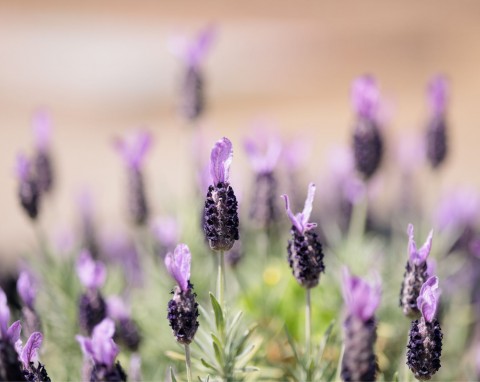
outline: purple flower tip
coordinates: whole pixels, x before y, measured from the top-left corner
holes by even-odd
[[[16,161],[15,172],[18,179],[23,181],[27,179],[30,173],[30,170],[31,162],[24,154],[20,153],[16,156]]]
[[[444,114],[446,110],[448,99],[449,93],[448,82],[445,76],[441,75],[437,75],[431,79],[428,85],[427,91],[429,104],[432,112],[434,116],[440,116]]]
[[[174,243],[178,243],[180,229],[178,221],[173,217],[158,217],[151,223],[151,229],[153,234],[158,241],[163,245],[167,247],[173,247]]]
[[[125,319],[130,317],[130,311],[123,299],[119,296],[110,296],[107,300],[107,304],[108,316],[114,320],[118,320]]]
[[[40,332],[35,332],[30,335],[25,346],[21,351],[20,358],[26,370],[30,368],[30,363],[35,361],[38,351],[42,345],[43,337]]]
[[[376,118],[376,114],[378,109],[380,98],[380,92],[378,86],[374,77],[369,75],[365,75],[355,79],[352,85],[351,96],[353,108],[359,116],[373,120]]]
[[[43,151],[47,151],[50,143],[51,131],[51,119],[49,113],[43,109],[39,109],[34,113],[32,122],[36,145],[38,150]]]
[[[247,138],[244,142],[244,148],[255,172],[260,173],[271,172],[275,167],[280,157],[282,150],[282,146],[281,139],[277,135],[269,134],[265,131],[259,134],[259,129],[261,132],[261,126],[255,129],[255,138]]]
[[[151,146],[153,139],[150,133],[143,131],[139,131],[129,134],[125,139],[117,138],[114,142],[114,146],[119,153],[123,158],[127,165],[133,168],[138,170],[142,165],[144,159]]]
[[[315,193],[316,187],[314,183],[310,183],[308,187],[308,195],[306,199],[303,211],[294,215],[290,209],[289,200],[288,196],[285,194],[281,196],[285,201],[285,206],[287,214],[290,219],[292,223],[299,232],[303,234],[303,233],[316,227],[318,223],[308,222],[312,211],[313,201]]]
[[[417,299],[417,305],[422,314],[422,315],[427,322],[431,322],[434,318],[436,313],[439,298],[440,294],[438,278],[437,276],[432,276],[422,285],[419,296]]]
[[[431,230],[423,246],[418,250],[414,238],[414,228],[412,224],[409,224],[407,231],[409,238],[408,244],[409,260],[413,264],[420,264],[425,262],[431,250],[433,237],[433,230]]]
[[[19,276],[17,282],[17,291],[25,305],[32,310],[34,309],[34,304],[36,296],[36,289],[34,280],[31,274],[26,271],[22,271]]]
[[[92,337],[88,338],[77,334],[76,338],[80,345],[83,353],[85,357],[93,359],[95,364],[103,364],[111,368],[119,351],[118,347],[113,340],[113,336],[115,331],[115,326],[114,321],[109,318],[106,318],[93,329]]]
[[[210,172],[212,179],[214,185],[215,185],[221,182],[228,183],[230,166],[233,158],[233,149],[231,141],[225,137],[216,142],[211,152],[210,161]]]
[[[101,287],[104,283],[106,278],[106,270],[105,265],[101,262],[97,262],[93,260],[88,250],[83,250],[80,255],[77,261],[76,265],[77,273],[79,277],[81,282],[86,288],[93,289],[97,289]]]
[[[189,248],[186,244],[179,244],[175,249],[174,253],[169,253],[166,255],[165,262],[166,267],[171,276],[175,279],[180,287],[184,291],[188,291],[188,282],[190,278],[191,254]]]
[[[204,59],[206,55],[217,35],[217,28],[213,23],[200,30],[196,37],[190,41],[184,36],[175,36],[169,40],[169,47],[171,52],[185,62],[185,65],[192,67],[198,67]]]
[[[359,277],[350,275],[349,270],[345,267],[343,270],[343,282],[342,287],[345,304],[348,312],[364,321],[366,321],[372,318],[380,302],[381,296],[381,285],[379,279],[372,286]]]

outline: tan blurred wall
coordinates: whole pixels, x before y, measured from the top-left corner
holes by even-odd
[[[246,163],[239,144],[250,121],[259,115],[274,118],[286,135],[294,136],[300,131],[312,137],[315,147],[310,173],[322,171],[326,150],[333,144],[348,144],[351,115],[348,96],[351,79],[368,71],[377,75],[395,110],[389,133],[393,138],[404,131],[420,131],[426,116],[424,89],[427,79],[436,72],[448,73],[453,91],[450,113],[452,154],[444,173],[444,184],[470,183],[480,187],[478,144],[480,121],[478,98],[480,91],[480,3],[439,1],[405,2],[364,1],[360,2],[277,1],[207,2],[178,1],[168,2],[84,1],[80,2],[48,1],[23,2],[3,0],[0,4],[0,205],[0,254],[24,251],[33,246],[32,230],[17,203],[13,164],[17,150],[27,151],[31,148],[30,120],[33,110],[40,105],[48,106],[54,121],[54,150],[60,182],[52,210],[47,218],[51,227],[66,224],[74,215],[74,193],[83,183],[95,185],[97,202],[102,218],[110,222],[123,215],[122,168],[111,148],[111,138],[137,126],[148,126],[157,140],[146,170],[150,180],[150,194],[158,211],[174,211],[167,200],[181,198],[190,174],[184,162],[189,133],[175,115],[176,82],[179,75],[179,64],[167,51],[166,40],[175,32],[191,33],[211,20],[218,24],[220,35],[206,63],[210,109],[203,123],[212,140],[228,133],[236,146],[239,169]]]

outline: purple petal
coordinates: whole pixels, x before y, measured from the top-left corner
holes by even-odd
[[[428,99],[432,113],[435,115],[440,116],[445,113],[449,94],[448,83],[444,75],[437,75],[429,82],[427,91],[428,95]]]
[[[29,308],[33,310],[34,308],[34,304],[36,296],[36,290],[34,281],[30,273],[26,271],[22,271],[19,276],[17,283],[17,291],[21,298],[24,304]]]
[[[101,287],[104,283],[106,278],[106,269],[104,264],[100,262],[96,262],[91,258],[90,254],[87,250],[83,250],[80,255],[76,263],[77,273],[79,277],[82,284],[87,288],[93,289],[97,289]]]
[[[175,249],[174,254],[168,253],[165,259],[165,264],[167,269],[170,274],[177,282],[180,287],[183,291],[188,291],[188,282],[190,278],[191,256],[190,250],[186,244],[179,244]]]
[[[140,169],[144,159],[152,143],[152,136],[147,132],[143,131],[139,131],[129,135],[124,139],[117,138],[114,142],[114,146],[119,153],[123,158],[127,165],[131,167],[136,169]]]
[[[35,138],[37,148],[41,151],[47,151],[49,146],[51,133],[51,120],[49,115],[46,110],[40,109],[35,112],[32,123],[33,125],[33,130]]]
[[[212,24],[207,26],[200,31],[196,39],[193,41],[188,49],[187,56],[187,61],[188,65],[198,67],[206,55],[212,43],[215,39],[217,34],[217,28]]]
[[[24,154],[20,153],[19,153],[16,158],[15,174],[19,180],[25,180],[29,177],[30,171],[31,162],[30,161]]]
[[[8,306],[7,299],[7,298],[2,288],[0,288],[0,334],[3,338],[7,333],[7,329],[10,318],[10,310]]]
[[[357,114],[368,119],[375,119],[380,99],[380,92],[375,80],[372,76],[366,75],[356,79],[353,83],[352,87],[351,96],[353,107]]]
[[[126,304],[121,297],[117,296],[110,296],[107,300],[107,304],[108,316],[114,320],[118,320],[125,319],[130,317],[130,311]]]
[[[462,230],[470,226],[476,226],[479,220],[480,214],[480,198],[478,193],[476,190],[467,188],[461,188],[449,191],[449,192],[443,196],[435,215],[435,218],[437,226],[442,229],[450,228]]]
[[[342,289],[346,307],[349,313],[365,321],[369,320],[374,314],[380,302],[381,296],[381,287],[378,275],[377,280],[372,286],[360,278],[355,276],[351,276],[346,266],[343,270],[343,280]]]
[[[436,312],[440,292],[438,288],[438,277],[434,276],[428,279],[422,286],[419,296],[417,299],[417,305],[423,316],[426,321],[430,322],[434,319]]]
[[[303,227],[306,227],[312,211],[314,198],[316,187],[314,183],[310,183],[308,187],[308,194],[305,202],[303,211],[301,217],[302,215],[302,223]],[[314,222],[315,226],[317,225]]]
[[[420,264],[425,262],[431,250],[432,243],[433,237],[433,230],[431,230],[423,246],[418,250],[414,238],[414,228],[412,224],[409,224],[407,231],[409,238],[408,243],[409,261],[413,264]]]
[[[115,324],[110,318],[106,318],[94,328],[92,336],[92,349],[94,354],[94,358],[97,363],[103,363],[108,366],[112,366],[119,351],[118,347],[115,343],[112,338],[114,334],[115,330]]]
[[[11,324],[7,331],[7,336],[12,344],[16,344],[20,339],[20,336],[22,327],[21,322],[18,320]]]
[[[213,182],[215,185],[221,182],[228,182],[229,178],[229,173],[230,167],[233,157],[233,151],[232,144],[229,139],[225,138],[225,137],[216,142],[211,152],[210,163],[210,172]]]
[[[21,353],[20,358],[25,368],[28,369],[30,368],[30,362],[34,362],[34,359],[37,355],[37,353],[41,346],[43,339],[43,335],[39,332],[33,332],[30,336],[26,344]]]
[[[303,232],[303,228],[301,223],[297,218],[292,212],[290,208],[288,195],[284,194],[280,196],[285,199],[285,207],[287,214],[291,221],[298,231],[302,233]]]
[[[92,358],[94,354],[93,351],[92,343],[91,339],[80,335],[78,335],[75,337],[81,348],[83,354],[85,358]]]

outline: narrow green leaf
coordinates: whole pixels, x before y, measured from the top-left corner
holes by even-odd
[[[319,346],[318,351],[317,359],[319,363],[323,358],[324,352],[329,339],[333,329],[335,322],[333,319],[327,328],[323,336]]]
[[[214,295],[211,292],[209,293],[212,307],[214,311],[217,330],[221,333],[225,332],[224,331],[225,325],[223,312],[221,307]]]
[[[249,338],[253,333],[257,327],[257,324],[252,324],[249,329],[247,329],[239,343],[236,350],[235,355],[237,355],[241,352],[242,352]]]
[[[185,355],[174,351],[165,351],[165,355],[169,358],[173,360],[181,361],[185,361]]]
[[[170,374],[171,382],[177,382],[177,379],[176,378],[172,367],[170,367]]]
[[[203,366],[205,366],[205,367],[210,369],[216,372],[217,372],[217,368],[212,365],[203,358],[200,359],[200,360]]]
[[[291,348],[295,358],[296,362],[300,362],[300,361],[296,347],[295,343],[288,330],[286,326],[285,327],[285,331],[287,338],[289,344]]]
[[[223,355],[220,348],[216,342],[214,340],[213,345],[216,359],[219,364],[219,365],[223,366],[224,364],[224,360]]]
[[[395,382],[399,382],[399,373],[400,372],[396,371],[393,377],[393,381]]]

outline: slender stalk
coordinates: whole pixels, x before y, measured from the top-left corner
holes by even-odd
[[[190,348],[188,344],[185,344],[185,350],[186,364],[187,376],[187,380],[188,382],[192,382],[193,381],[192,376],[191,365],[191,361]]]
[[[308,361],[310,364],[311,356],[311,303],[311,292],[310,288],[306,288],[306,304],[305,325],[305,331],[306,349]]]
[[[225,277],[224,273],[225,273],[224,251],[217,251],[218,264],[217,283],[217,298],[219,303],[222,308],[223,310],[224,308],[224,301],[225,281]]]
[[[354,204],[350,222],[349,226],[348,239],[348,243],[351,245],[360,239],[364,233],[366,224],[368,205],[368,201],[367,190],[365,190],[365,194],[360,201]]]
[[[339,356],[339,360],[338,361],[336,374],[335,379],[336,382],[341,382],[341,374],[343,358],[345,350],[345,345],[343,342]]]

